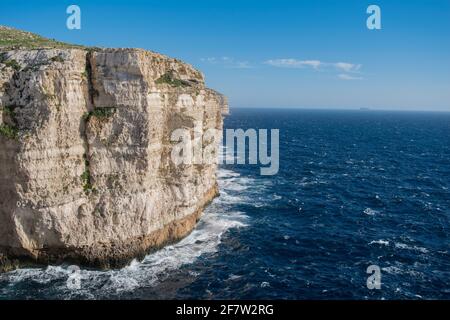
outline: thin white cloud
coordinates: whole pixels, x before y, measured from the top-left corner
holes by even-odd
[[[274,67],[285,68],[299,68],[310,67],[317,71],[330,70],[336,70],[342,72],[338,77],[343,80],[362,80],[362,77],[355,76],[350,74],[359,74],[362,66],[361,64],[356,64],[345,62],[325,62],[318,60],[299,60],[290,58],[288,59],[273,59],[265,61],[264,64],[269,65]]]
[[[287,59],[274,59],[272,60],[268,60],[264,63],[266,64],[277,67],[294,68],[302,68],[306,66],[316,69],[320,67],[322,63],[318,60],[307,60]]]
[[[243,61],[235,60],[234,58],[226,57],[228,56],[218,57],[213,57],[201,58],[200,60],[203,62],[216,65],[221,65],[225,67],[232,68],[242,69],[251,68],[251,64],[247,61]]]
[[[364,78],[360,77],[354,76],[347,74],[339,74],[338,77],[339,79],[344,80],[361,80]]]
[[[361,67],[361,64],[355,64],[343,62],[340,62],[332,64],[336,67],[336,68],[345,72],[358,72]]]
[[[204,62],[208,63],[213,64],[217,63],[217,59],[214,57],[206,57],[208,58],[203,58],[199,59],[203,62]]]

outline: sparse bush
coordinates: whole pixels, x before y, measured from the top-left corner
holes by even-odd
[[[64,60],[61,56],[57,55],[59,56],[55,56],[50,59],[50,60],[54,62],[58,62],[63,63],[64,61]]]
[[[7,138],[16,140],[18,137],[18,132],[17,128],[7,124],[4,124],[0,125],[0,135],[1,135]]]
[[[90,176],[90,172],[88,168],[87,167],[81,176],[81,178],[83,185],[83,191],[87,194],[89,194],[92,190],[92,186]]]
[[[2,63],[7,60],[7,54],[5,53],[0,53],[0,63]]]
[[[5,115],[12,117],[14,116],[14,111],[16,107],[17,106],[5,106],[2,108],[2,112],[3,111]]]
[[[80,177],[82,181],[83,190],[87,196],[88,195],[91,194],[90,193],[95,191],[91,182],[91,177],[90,168],[89,170],[90,163],[88,159],[86,152],[83,156],[85,169],[85,170]]]
[[[7,60],[3,62],[6,66],[11,68],[17,71],[18,71],[22,68],[21,67],[17,61],[13,59],[9,59],[11,60]]]
[[[101,119],[105,119],[110,117],[115,114],[116,110],[116,107],[104,107],[102,108],[97,108],[92,111],[88,112],[83,115],[83,117],[87,122],[91,117],[95,117]]]
[[[190,86],[192,85],[187,81],[175,78],[174,77],[173,73],[169,72],[167,73],[166,73],[156,80],[155,84],[168,84],[175,87]]]
[[[30,49],[47,48],[85,48],[84,46],[68,44],[52,39],[48,39],[38,35],[32,33],[10,28],[0,26],[0,47],[8,49],[15,49],[26,48]]]

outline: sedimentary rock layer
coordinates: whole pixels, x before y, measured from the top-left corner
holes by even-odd
[[[226,99],[216,92],[205,87],[203,75],[189,65],[159,54],[139,49],[104,49],[50,48],[0,51],[0,260],[14,266],[13,259],[43,263],[73,262],[91,266],[116,267],[163,245],[180,239],[192,230],[205,205],[217,195],[216,164],[190,164],[176,165],[170,160],[174,143],[169,139],[175,129],[183,128],[191,131],[200,124],[202,130],[217,129],[217,136],[208,143],[218,144],[222,127],[222,112],[227,112]]]

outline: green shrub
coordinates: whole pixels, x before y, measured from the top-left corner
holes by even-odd
[[[5,53],[0,53],[0,63],[2,63],[7,60],[7,54]]]
[[[173,73],[169,72],[167,73],[166,73],[156,80],[155,84],[168,84],[175,87],[187,86],[191,86],[191,84],[187,81],[182,80],[175,78],[174,77]]]
[[[1,135],[7,138],[16,140],[18,137],[18,130],[14,127],[7,124],[4,124],[0,125],[0,135]]]
[[[16,60],[12,59],[8,60],[7,60],[3,62],[6,66],[12,68],[17,71],[21,69],[21,67]]]
[[[55,56],[50,59],[50,60],[54,62],[58,62],[63,63],[64,61],[64,60],[61,56],[57,55],[59,56]]]
[[[17,106],[4,106],[2,109],[5,115],[7,115],[11,117],[14,116],[14,111],[16,107]]]
[[[85,170],[80,177],[82,181],[83,190],[87,196],[88,195],[91,194],[89,193],[95,192],[95,187],[94,189],[91,181],[91,177],[90,168],[89,170],[90,163],[89,161],[86,153],[84,153],[83,156]]]
[[[92,192],[92,186],[90,176],[90,172],[88,168],[87,167],[81,176],[81,178],[83,185],[83,190],[87,195],[91,190]]]
[[[117,109],[116,107],[104,107],[102,108],[97,108],[92,111],[88,112],[83,115],[83,117],[87,122],[91,117],[95,117],[101,119],[105,119],[110,117],[114,115]]]

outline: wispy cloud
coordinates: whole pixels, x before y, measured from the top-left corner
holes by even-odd
[[[359,72],[360,68],[361,68],[361,64],[355,64],[343,62],[338,62],[333,64],[335,68],[345,72],[352,73]]]
[[[339,79],[344,80],[360,80],[364,79],[362,77],[354,76],[353,76],[349,74],[339,74],[338,77]]]
[[[361,74],[360,70],[362,66],[361,64],[357,64],[345,62],[325,62],[318,60],[301,60],[290,58],[284,59],[274,59],[266,60],[264,64],[280,68],[291,68],[293,69],[310,68],[316,71],[338,71],[337,78],[344,80],[361,80],[364,78],[358,75]],[[199,59],[203,62],[213,65],[219,65],[228,68],[245,69],[252,68],[252,65],[247,61],[242,61],[226,56],[221,57],[208,57]]]
[[[322,62],[318,60],[308,60],[286,59],[275,59],[273,60],[268,60],[264,63],[266,64],[277,67],[294,68],[298,68],[311,67],[315,69],[319,68],[322,64]]]
[[[203,62],[211,64],[220,65],[230,68],[244,69],[251,68],[250,62],[246,61],[241,61],[225,56],[223,57],[213,57],[201,58],[200,60]]]
[[[285,68],[302,68],[309,67],[317,71],[331,70],[335,70],[341,72],[338,76],[339,79],[346,80],[362,80],[363,78],[359,76],[355,76],[354,74],[360,74],[361,64],[356,64],[345,62],[325,62],[318,60],[301,60],[291,58],[287,59],[273,59],[265,61],[264,64],[269,65],[274,67]]]

